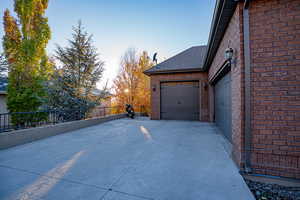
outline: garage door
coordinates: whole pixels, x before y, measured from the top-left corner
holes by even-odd
[[[164,83],[161,83],[161,119],[174,120],[199,120],[199,82],[168,82]]]
[[[215,88],[215,120],[216,124],[227,138],[231,141],[232,133],[232,129],[231,122],[232,124],[231,118],[232,120],[231,114],[232,116],[231,101],[231,75],[229,71],[222,79],[221,79],[216,83]]]

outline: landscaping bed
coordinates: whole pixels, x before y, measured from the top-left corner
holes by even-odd
[[[246,182],[249,188],[254,195],[257,200],[300,200],[300,187],[288,187],[275,184],[270,184],[253,181],[245,179]]]

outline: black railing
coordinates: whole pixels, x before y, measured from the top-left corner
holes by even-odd
[[[48,125],[85,119],[89,118],[93,118],[104,117],[109,115],[118,114],[125,111],[123,108],[117,107],[97,107],[98,110],[87,113],[80,110],[48,110],[32,112],[24,112],[6,113],[0,114],[0,132],[12,131],[13,130],[23,129]]]
[[[92,111],[88,113],[88,118],[93,118],[104,117],[110,115],[123,113],[125,112],[125,108],[121,106],[108,107],[104,107],[100,106],[102,107],[95,107]]]

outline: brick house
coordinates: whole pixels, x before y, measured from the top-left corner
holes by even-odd
[[[203,72],[199,70],[199,66],[202,66],[207,47],[205,46],[194,46],[172,57],[144,72],[146,74],[151,76],[151,119],[166,119],[189,120],[195,120],[208,121],[208,90],[203,87],[207,82],[207,72]]]
[[[242,172],[300,179],[300,0],[217,0],[215,8],[207,47],[201,47],[203,51],[187,54],[183,52],[144,72],[151,77],[151,119],[181,119],[175,116],[183,115],[182,119],[196,119],[189,114],[185,114],[182,107],[188,108],[190,103],[196,104],[185,110],[189,112],[192,108],[200,121],[206,121],[215,122],[221,131],[232,144],[232,157]],[[193,99],[184,104],[181,94],[188,94]],[[195,65],[190,68],[189,56]]]

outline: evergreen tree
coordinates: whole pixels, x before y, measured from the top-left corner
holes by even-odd
[[[11,16],[9,10],[6,10],[4,14],[4,26],[5,34],[3,38],[3,45],[5,56],[7,60],[9,68],[9,72],[8,76],[9,80],[7,105],[10,112],[34,111],[39,109],[43,103],[46,96],[45,90],[43,85],[43,81],[47,80],[51,71],[51,64],[49,64],[45,49],[51,34],[50,29],[47,23],[48,19],[44,15],[48,5],[48,0],[14,0],[14,10],[17,15],[17,19]]]
[[[96,84],[102,77],[104,69],[104,61],[99,60],[97,50],[92,43],[92,35],[89,35],[84,29],[80,20],[77,26],[72,28],[74,32],[68,46],[66,47],[57,46],[55,57],[61,65],[58,69],[52,81],[52,84],[49,88],[50,97],[49,102],[49,107],[63,107],[65,109],[80,109],[85,112],[94,105],[94,96],[93,92],[96,88]],[[63,98],[65,102],[62,102]]]

